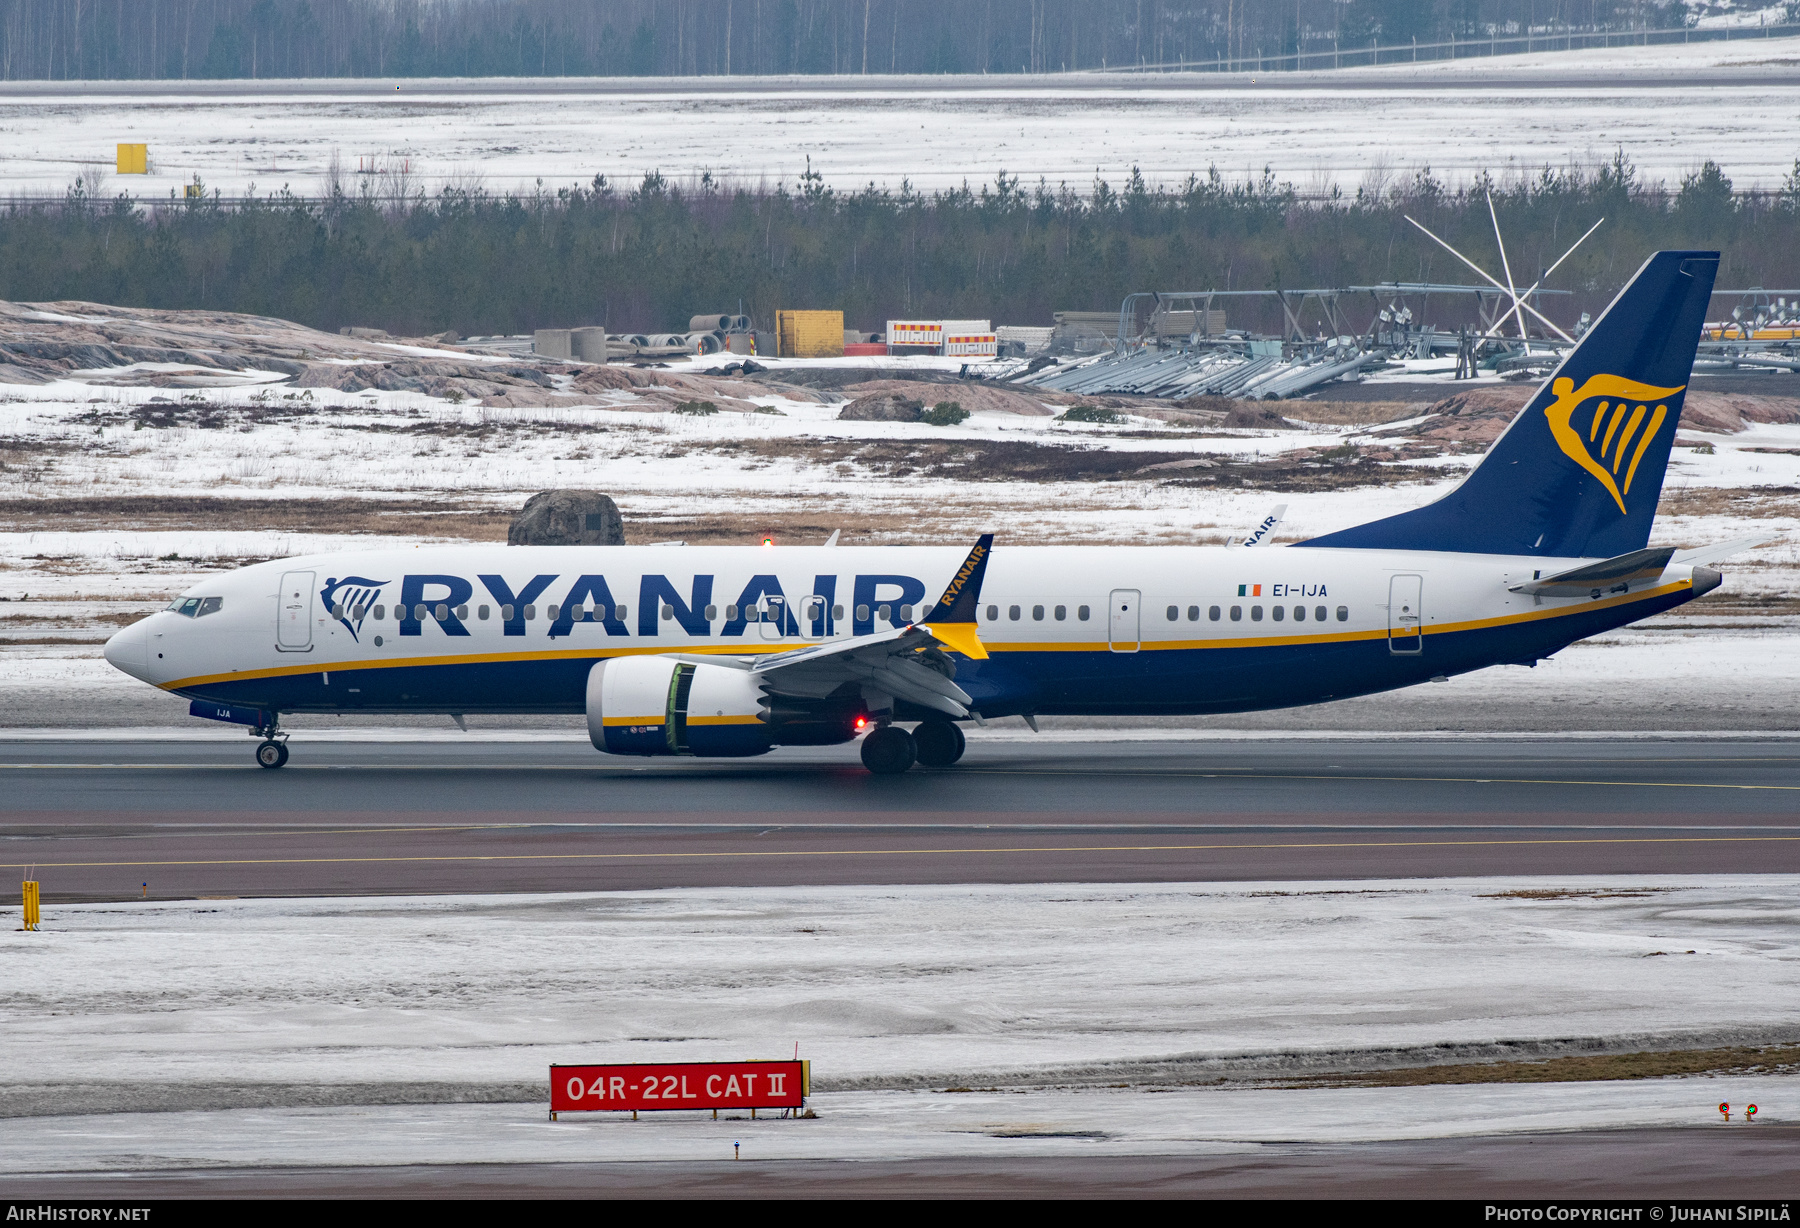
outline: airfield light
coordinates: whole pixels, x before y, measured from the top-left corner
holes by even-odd
[[[772,536],[765,536],[762,540],[762,545],[766,547],[772,547],[774,544],[774,540]]]

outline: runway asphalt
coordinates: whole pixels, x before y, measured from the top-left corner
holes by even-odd
[[[165,1198],[743,1198],[1139,1198],[1712,1199],[1728,1203],[1732,1215],[1740,1203],[1788,1197],[1800,1179],[1800,1155],[1791,1126],[1745,1128],[1628,1130],[1330,1145],[1266,1145],[1246,1152],[1206,1157],[1036,1157],[954,1160],[596,1163],[134,1172],[0,1177],[0,1200],[119,1200],[132,1205]]]
[[[750,761],[611,759],[580,743],[294,743],[291,764],[275,772],[254,767],[246,742],[0,742],[0,840],[10,867],[34,869],[47,901],[223,896],[611,890],[670,886],[1085,881],[1223,881],[1506,874],[1764,872],[1800,871],[1800,742],[1555,740],[975,743],[957,767],[878,779],[861,770],[852,747],[783,751]]]

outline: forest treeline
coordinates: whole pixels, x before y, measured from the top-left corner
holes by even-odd
[[[0,78],[15,80],[355,77],[1047,72],[1149,63],[1199,62],[1461,38],[1678,28],[1692,16],[1680,0],[1125,0],[1103,4],[1082,0],[0,0]],[[1800,0],[1793,0],[1787,20],[1800,20]]]
[[[318,327],[377,326],[402,335],[519,333],[538,328],[600,324],[617,333],[680,329],[697,313],[749,311],[765,327],[777,308],[842,308],[849,326],[874,330],[896,316],[985,317],[1004,324],[1050,324],[1053,311],[1114,309],[1129,291],[1332,287],[1392,280],[1469,282],[1473,276],[1405,220],[1409,214],[1494,271],[1500,268],[1487,203],[1491,192],[1516,276],[1528,283],[1599,218],[1605,224],[1546,284],[1578,293],[1551,303],[1553,318],[1599,310],[1653,249],[1721,248],[1720,286],[1800,287],[1800,159],[1779,191],[1742,195],[1712,162],[1675,185],[1645,181],[1621,152],[1610,163],[1452,189],[1423,169],[1399,181],[1306,201],[1271,176],[1231,182],[1214,171],[1169,188],[1149,185],[1135,171],[1122,185],[1099,180],[1082,192],[1001,175],[993,184],[925,195],[908,189],[839,192],[809,171],[795,192],[738,190],[707,177],[679,184],[656,174],[619,186],[597,176],[590,186],[512,195],[452,189],[399,201],[337,193],[321,203],[278,194],[237,204],[210,197],[147,206],[127,198],[93,199],[76,187],[58,202],[19,202],[0,211],[0,297],[17,301],[81,300],[128,306],[216,309],[272,315]],[[1278,330],[1280,316],[1265,302],[1234,300],[1231,324]],[[1450,327],[1471,320],[1467,299],[1435,300],[1429,318]]]

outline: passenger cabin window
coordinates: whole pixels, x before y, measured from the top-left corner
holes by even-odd
[[[456,617],[460,620],[466,620],[469,615],[467,604],[456,606]]]
[[[523,617],[525,621],[534,621],[536,616],[536,608],[534,604],[526,604],[523,608]]]
[[[1328,615],[1327,608],[1323,606],[1315,607],[1314,614],[1315,621],[1323,622],[1327,620]]]
[[[1054,607],[1054,618],[1058,621],[1064,621],[1067,617],[1067,607],[1063,605],[1058,605]]]
[[[1032,609],[1032,617],[1034,621],[1044,621],[1046,610],[1043,605],[1034,605]]]
[[[832,619],[841,621],[844,617],[845,606],[835,603],[832,607]]]
[[[998,620],[999,614],[997,605],[988,605],[986,614],[989,621],[994,621]]]
[[[1242,607],[1234,605],[1230,609],[1230,619],[1233,621],[1241,621],[1243,616],[1242,611]]]
[[[373,616],[375,621],[383,621],[386,617],[386,611],[385,606],[379,604],[374,607]]]
[[[1221,608],[1215,605],[1209,607],[1208,615],[1209,621],[1220,621],[1221,617]]]
[[[481,604],[477,610],[477,618],[481,621],[486,621],[490,618],[491,608],[485,604]]]
[[[1179,620],[1179,607],[1174,605],[1167,606],[1166,615],[1168,621],[1174,622]]]
[[[1090,609],[1087,605],[1078,606],[1077,613],[1077,618],[1081,621],[1087,621],[1090,616]]]
[[[1020,606],[1016,605],[1009,606],[1008,614],[1009,620],[1014,621],[1020,620],[1022,612]]]
[[[1296,621],[1305,621],[1306,617],[1306,609],[1303,605],[1294,607],[1293,616]]]
[[[1260,621],[1263,619],[1264,611],[1260,605],[1252,605],[1250,615],[1252,621]]]
[[[1187,617],[1188,621],[1199,621],[1199,606],[1189,606],[1187,610]]]
[[[1273,606],[1271,612],[1274,621],[1283,621],[1285,617],[1285,607],[1277,606]],[[1256,613],[1253,612],[1253,618]]]
[[[910,605],[903,605],[899,607],[899,617],[901,622],[906,623],[911,623],[913,619],[913,607]]]
[[[1346,622],[1349,618],[1349,613],[1346,606],[1339,606],[1336,610],[1336,617],[1339,622]]]
[[[870,616],[870,608],[865,604],[856,606],[856,620],[859,622],[865,622],[869,620]]]

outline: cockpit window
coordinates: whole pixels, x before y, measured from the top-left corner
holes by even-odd
[[[181,597],[174,600],[166,609],[186,617],[200,617],[217,612],[222,609],[222,597]]]

